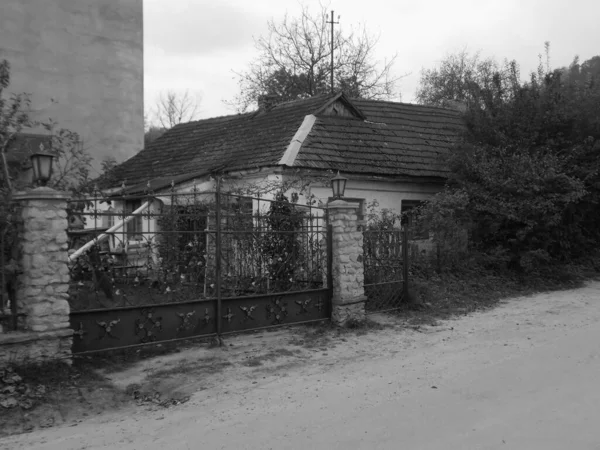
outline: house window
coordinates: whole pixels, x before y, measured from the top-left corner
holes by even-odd
[[[141,240],[143,231],[142,227],[143,223],[143,219],[141,215],[137,215],[126,224],[126,234],[128,240]],[[135,200],[127,200],[125,203],[125,216],[126,218],[133,212],[142,206],[142,202],[140,198]]]
[[[411,237],[414,239],[429,239],[429,233],[427,230],[417,226],[419,214],[418,208],[424,205],[425,201],[415,200],[402,200],[401,204],[402,224],[408,226],[411,233]]]

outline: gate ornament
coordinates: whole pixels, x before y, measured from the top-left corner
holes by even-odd
[[[142,343],[147,343],[147,342],[156,340],[156,333],[162,331],[162,317],[154,318],[153,315],[153,310],[144,309],[141,313],[144,318],[142,319],[136,319],[135,324],[135,334],[144,333],[144,335],[141,340]],[[156,328],[157,332],[154,331]]]
[[[319,312],[322,311],[323,307],[325,306],[321,297],[319,297],[317,301],[317,302],[316,306]]]
[[[304,301],[300,300],[296,300],[295,303],[301,307],[301,310],[296,314],[299,315],[306,313],[309,313],[308,309],[309,305],[312,300],[313,299],[308,299]]]
[[[205,308],[205,312],[204,319],[205,324],[208,325],[210,321],[209,309],[207,308]]]
[[[231,308],[227,308],[227,314],[222,317],[225,319],[227,319],[228,323],[231,323],[232,318],[236,315],[231,313]]]
[[[185,313],[178,313],[178,315],[182,321],[180,325],[177,329],[177,333],[182,331],[191,329],[193,326],[191,318],[195,315],[195,310],[192,311],[184,314]]]
[[[257,306],[255,304],[254,306],[244,307],[245,306],[240,306],[240,308],[245,314],[245,315],[244,319],[250,319],[255,320],[255,319],[252,315],[253,311],[255,310]]]
[[[280,296],[273,301],[274,305],[266,305],[267,313],[267,319],[274,317],[273,325],[282,323],[284,318],[288,315],[287,307],[287,303],[282,301]]]
[[[99,339],[102,339],[107,336],[114,338],[119,339],[118,337],[112,334],[112,329],[119,323],[121,319],[119,317],[117,320],[109,321],[102,321],[100,322],[96,321],[97,325],[99,325],[104,331],[104,332],[100,337],[99,335]]]
[[[73,334],[77,336],[81,339],[83,339],[83,335],[88,333],[84,330],[82,322],[79,322],[79,329],[74,331]]]

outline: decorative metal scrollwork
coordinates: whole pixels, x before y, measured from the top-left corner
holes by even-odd
[[[325,305],[322,298],[320,297],[319,296],[316,305],[317,308],[319,312],[322,311],[322,310]]]
[[[282,301],[281,297],[277,297],[272,304],[266,306],[267,312],[267,319],[275,318],[272,324],[274,325],[282,323],[284,319],[288,314],[287,307],[287,303]]]
[[[209,309],[207,308],[205,308],[204,321],[207,326],[210,322],[211,318],[209,313]]]
[[[301,307],[301,308],[299,312],[297,312],[297,315],[306,314],[304,313],[309,313],[309,312],[308,308],[312,300],[312,299],[309,298],[309,299],[303,301],[301,300],[296,300],[295,303]]]
[[[229,323],[231,323],[232,318],[236,315],[231,312],[231,308],[227,308],[227,314],[223,316],[223,318],[228,320],[226,321]]]
[[[83,335],[88,333],[84,330],[82,322],[79,322],[79,329],[74,331],[73,330],[73,334],[81,339],[83,339]]]
[[[119,339],[118,337],[112,334],[112,332],[113,328],[122,320],[119,317],[117,320],[109,321],[102,321],[100,322],[96,321],[97,325],[101,327],[103,330],[103,334],[99,336],[99,339],[102,339],[108,336],[112,338]]]
[[[254,311],[257,307],[256,305],[247,307],[243,306],[240,306],[240,308],[245,314],[244,320],[245,318],[245,320],[252,319],[250,320],[255,320],[255,316],[254,318],[252,315]]]
[[[162,330],[162,317],[154,317],[154,309],[143,309],[141,313],[143,317],[140,319],[136,319],[135,324],[135,334],[137,335],[143,332],[143,336],[140,342],[145,343],[155,341],[157,338],[156,334]]]
[[[185,313],[179,313],[177,314],[181,320],[182,321],[177,330],[178,333],[187,330],[192,329],[193,327],[192,319],[196,312],[194,309],[193,311],[183,314]]]

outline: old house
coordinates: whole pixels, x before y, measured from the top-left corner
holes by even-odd
[[[242,186],[265,186],[270,183],[283,183],[298,178],[308,181],[300,195],[326,204],[331,191],[326,180],[339,170],[348,180],[345,196],[370,202],[377,199],[380,207],[399,211],[429,197],[443,186],[448,170],[439,159],[460,140],[464,125],[459,112],[454,110],[391,102],[347,98],[342,92],[271,106],[263,104],[256,112],[208,119],[177,125],[136,155],[115,168],[108,178],[103,179],[103,187],[130,194],[143,192],[149,185],[154,192],[168,189],[173,182],[179,192],[188,189],[193,184],[206,191],[214,188],[214,173],[224,175],[224,190]],[[139,205],[132,201],[129,210]]]

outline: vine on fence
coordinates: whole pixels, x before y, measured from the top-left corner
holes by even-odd
[[[279,193],[271,204],[269,210],[266,214],[266,220],[269,231],[263,235],[261,246],[264,254],[268,259],[268,267],[270,278],[276,289],[287,290],[294,282],[300,258],[301,245],[296,234],[301,226],[303,214],[289,200],[283,193]]]

